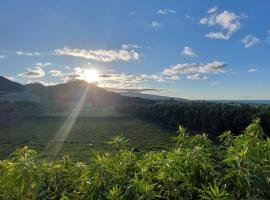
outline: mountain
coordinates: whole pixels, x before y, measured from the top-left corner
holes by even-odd
[[[44,92],[45,89],[46,91],[46,86],[43,85],[39,83],[29,83],[31,84],[26,84],[25,87],[26,91],[27,91],[31,93],[40,93]]]
[[[117,92],[109,91],[103,88],[98,87],[94,84],[90,84],[86,82],[81,80],[77,80],[66,83],[49,86],[45,86],[39,83],[35,83],[23,85],[9,80],[1,76],[0,77],[0,95],[4,96],[5,100],[14,101],[39,101],[42,103],[58,103],[62,104],[78,102],[79,99],[85,96],[84,100],[85,104],[89,103],[92,105],[96,105],[100,106],[105,105],[119,104],[132,103],[149,103],[153,101],[160,101],[169,100],[184,101],[185,99],[162,96],[132,92]]]
[[[116,92],[119,94],[123,96],[133,97],[137,97],[151,100],[156,101],[164,101],[168,100],[183,101],[187,101],[187,99],[172,97],[156,95],[148,94],[133,92]]]
[[[93,84],[90,84],[84,81],[79,80],[75,80],[67,83],[50,86],[44,86],[38,83],[25,85],[27,91],[39,97],[41,102],[61,103],[61,104],[78,102],[83,96],[85,104],[90,103],[91,105],[95,105],[99,106],[106,105],[118,104],[127,103],[144,103],[150,101],[139,98],[137,98],[122,96],[114,92],[110,92]]]
[[[25,86],[16,82],[11,81],[7,79],[4,77],[0,76],[0,101],[15,102],[20,102],[24,101],[29,102],[39,102],[39,98],[35,95],[34,95],[27,91]]]
[[[86,82],[81,80],[77,80],[62,84],[59,84],[51,86],[45,86],[39,83],[35,83],[23,85],[9,80],[1,76],[0,77],[0,100],[5,101],[9,101],[13,102],[18,101],[33,101],[40,102],[49,106],[49,104],[56,104],[60,106],[71,106],[75,103],[79,101],[84,96],[84,104],[89,105],[93,105],[100,106],[120,104],[131,103],[147,103],[152,101],[143,98],[123,96],[114,92],[108,91],[105,89],[99,87],[94,84],[90,84]]]
[[[23,92],[25,88],[24,85],[14,82],[2,76],[0,76],[0,92],[5,93],[22,92]]]

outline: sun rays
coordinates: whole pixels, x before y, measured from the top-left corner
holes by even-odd
[[[61,127],[57,132],[50,142],[49,142],[45,151],[47,153],[49,153],[53,155],[57,155],[60,151],[74,124],[79,114],[82,109],[89,88],[89,84],[87,84],[87,85],[83,91],[79,99],[74,106],[72,110],[67,117],[65,121]],[[89,83],[96,83],[100,80],[99,73],[96,69],[84,69],[82,73],[81,78]]]
[[[81,96],[78,101],[74,106],[72,110],[69,114],[67,118],[61,127],[57,132],[53,139],[49,142],[46,149],[44,153],[46,152],[46,154],[49,153],[56,156],[60,151],[73,126],[83,106],[88,90],[89,85],[87,85],[87,86],[83,91]]]

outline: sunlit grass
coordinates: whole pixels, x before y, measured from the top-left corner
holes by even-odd
[[[44,153],[44,157],[54,158],[55,156],[60,157],[64,155],[68,155],[72,158],[78,160],[88,160],[93,151],[103,151],[108,150],[108,145],[106,142],[112,137],[122,132],[124,136],[130,139],[130,145],[141,151],[163,149],[173,144],[170,138],[175,132],[174,130],[169,130],[154,124],[129,116],[121,114],[109,107],[110,108],[105,108],[100,111],[94,108],[88,112],[83,111],[79,113],[77,119],[74,123],[72,128],[66,139],[63,143],[58,155],[45,151],[49,142],[55,137],[55,133],[59,131],[65,122],[68,115],[59,113],[55,116],[53,112],[51,115],[42,116],[38,118],[25,119],[12,127],[2,128],[0,134],[1,139],[0,152],[0,157],[5,158],[17,148],[27,145],[32,148]]]
[[[47,147],[44,153],[51,153],[57,155],[61,149],[74,124],[81,110],[83,105],[88,91],[88,87],[86,87],[83,92],[78,102],[77,102],[65,121],[61,128],[58,131],[52,140],[49,142]]]

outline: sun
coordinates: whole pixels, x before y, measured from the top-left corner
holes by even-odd
[[[99,72],[95,69],[86,69],[85,71],[84,69],[83,76],[84,80],[88,82],[89,83],[91,83],[98,82],[100,78],[99,77]]]

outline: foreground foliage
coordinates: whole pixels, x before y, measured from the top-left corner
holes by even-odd
[[[257,119],[245,129],[244,133],[236,136],[229,131],[224,133],[219,137],[220,145],[215,145],[208,139],[206,134],[192,136],[188,135],[185,128],[179,127],[178,136],[174,138],[176,142],[176,147],[170,150],[157,152],[148,152],[141,155],[135,154],[133,150],[128,150],[126,146],[128,141],[120,135],[115,138],[109,143],[115,147],[115,152],[98,153],[87,163],[73,161],[67,157],[55,161],[41,160],[35,152],[25,147],[14,152],[8,159],[0,161],[0,199],[113,199],[117,200],[122,199],[213,199],[270,199],[270,143]]]

